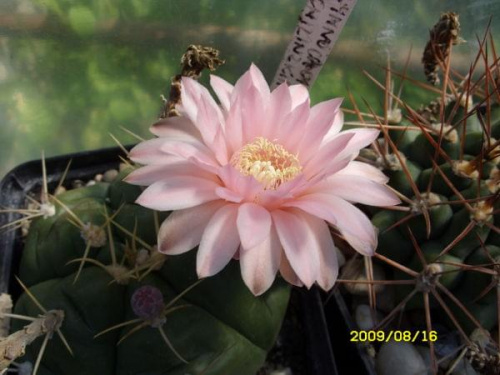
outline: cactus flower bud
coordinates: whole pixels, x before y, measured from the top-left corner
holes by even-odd
[[[161,313],[164,307],[164,301],[163,296],[161,292],[158,288],[151,286],[146,285],[139,288],[134,292],[131,298],[131,305],[134,312],[138,317],[149,320],[153,320],[158,317]]]

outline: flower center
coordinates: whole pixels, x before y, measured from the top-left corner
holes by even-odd
[[[247,144],[234,154],[229,162],[244,175],[247,176],[251,175],[264,186],[264,189],[277,189],[281,184],[294,178],[301,172],[302,168],[296,155],[289,153],[282,145],[270,141],[262,137],[258,137],[252,142]]]

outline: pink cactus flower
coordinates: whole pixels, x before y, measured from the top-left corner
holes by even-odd
[[[338,273],[337,255],[328,224],[337,230],[354,249],[364,255],[372,255],[377,247],[377,233],[370,221],[353,203],[359,203],[376,206],[388,206],[400,203],[399,199],[386,185],[387,177],[376,168],[354,160],[361,149],[374,141],[379,134],[378,130],[360,129],[340,132],[343,122],[340,99],[332,99],[311,107],[308,91],[304,86],[283,84],[271,91],[259,69],[254,65],[233,85],[216,76],[211,76],[211,85],[218,98],[220,106],[212,97],[207,89],[193,79],[182,78],[182,104],[178,108],[182,116],[163,119],[153,125],[151,131],[157,138],[140,143],[130,153],[130,158],[143,166],[129,175],[126,181],[147,187],[137,200],[138,204],[156,210],[174,211],[161,225],[158,238],[158,250],[169,255],[181,254],[198,246],[197,272],[200,279],[220,272],[233,258],[239,259],[243,280],[254,295],[261,295],[271,286],[278,271],[289,283],[310,288],[315,282],[326,291],[335,284]]]

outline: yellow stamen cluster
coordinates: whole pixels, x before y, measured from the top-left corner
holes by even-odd
[[[265,189],[277,189],[281,184],[294,178],[301,172],[302,168],[296,155],[289,153],[282,145],[270,141],[262,137],[259,137],[244,146],[236,153],[232,157],[230,163],[241,173],[246,176],[252,176],[263,185]]]

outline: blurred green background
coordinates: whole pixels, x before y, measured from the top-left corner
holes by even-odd
[[[17,164],[27,160],[39,158],[43,149],[48,156],[115,145],[108,133],[114,134],[125,144],[135,141],[119,127],[125,127],[144,137],[149,137],[147,128],[156,119],[161,107],[160,95],[168,92],[170,77],[178,72],[180,57],[189,44],[211,45],[219,49],[227,64],[216,73],[232,82],[254,62],[259,66],[270,82],[285,50],[305,1],[300,0],[15,0],[0,0],[0,177]],[[363,68],[380,77],[388,56],[396,69],[401,69],[411,47],[410,70],[415,77],[424,80],[420,59],[430,29],[443,11],[453,10],[459,13],[464,37],[469,43],[455,48],[455,66],[466,71],[477,50],[476,33],[482,35],[490,18],[493,18],[493,32],[500,39],[500,0],[427,0],[423,1],[395,0],[358,0],[357,6],[312,91],[313,102],[346,95],[348,87],[360,102],[363,97],[377,107],[382,102],[381,93],[362,73]],[[416,104],[422,99],[421,94],[414,92],[407,85],[406,96]]]

